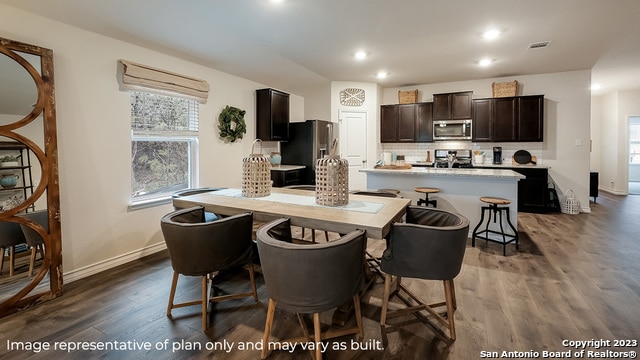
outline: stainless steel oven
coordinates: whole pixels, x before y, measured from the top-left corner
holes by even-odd
[[[434,140],[471,140],[472,136],[472,120],[437,120],[433,122],[433,136]]]

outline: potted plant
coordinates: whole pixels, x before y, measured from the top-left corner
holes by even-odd
[[[12,167],[19,166],[18,159],[16,156],[12,155],[7,155],[0,158],[0,166],[3,167]]]

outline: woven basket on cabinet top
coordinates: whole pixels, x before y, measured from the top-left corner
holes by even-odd
[[[493,93],[492,97],[512,97],[517,96],[518,88],[518,84],[517,80],[510,82],[504,82],[500,83],[492,82],[492,92]]]

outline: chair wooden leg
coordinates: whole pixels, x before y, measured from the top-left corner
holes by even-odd
[[[358,328],[358,339],[362,339],[364,334],[363,331],[363,324],[361,310],[360,298],[359,294],[356,294],[353,299],[354,303],[355,314]]]
[[[324,231],[325,236],[325,240],[328,242],[329,240],[329,236],[328,231]]]
[[[5,249],[4,247],[0,247],[0,274],[2,274],[3,269],[4,265],[5,253]]]
[[[451,279],[451,287],[452,299],[453,309],[456,310],[457,310],[457,303],[456,299],[455,290],[454,279]]]
[[[444,280],[445,292],[447,315],[448,324],[450,335],[451,340],[455,340],[456,338],[454,320],[454,298],[453,300],[454,295],[453,284],[452,280]]]
[[[207,313],[208,308],[209,298],[208,289],[209,279],[208,275],[204,275],[203,277],[202,275],[202,325],[203,331],[206,331],[208,327],[208,311]]]
[[[263,347],[261,353],[261,359],[266,359],[267,355],[269,340],[271,330],[273,322],[275,311],[276,305],[276,301],[272,299],[269,299],[268,309],[267,314],[263,339]]]
[[[382,300],[383,300],[382,305],[380,321],[381,334],[382,338],[383,345],[385,348],[388,344],[388,339],[386,331],[386,321],[389,301],[391,285],[392,281],[392,276],[388,274],[385,274],[385,278],[384,289]]]
[[[11,278],[14,274],[15,260],[15,246],[11,246],[9,249],[9,267],[10,265],[9,275]]]
[[[29,267],[28,275],[30,278],[33,274],[33,270],[34,268],[36,255],[37,251],[37,247],[35,246],[31,248],[30,260]]]
[[[251,259],[248,264],[248,267],[252,289],[253,297],[255,302],[258,302],[257,288],[256,286],[255,279],[255,275],[253,266],[253,262]]]
[[[166,314],[169,318],[171,316],[171,312],[173,307],[175,294],[176,289],[179,275],[178,272],[174,271],[173,276],[168,305]]]
[[[314,313],[313,317],[314,321],[314,339],[316,346],[315,355],[315,359],[317,360],[321,360],[322,358],[321,343],[321,333],[320,318],[320,314],[318,313]],[[313,352],[312,355],[313,357]]]

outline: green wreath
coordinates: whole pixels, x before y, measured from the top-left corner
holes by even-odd
[[[234,107],[226,106],[219,115],[219,123],[218,127],[220,131],[220,138],[229,138],[230,142],[235,142],[238,138],[241,139],[246,132],[246,124],[244,120],[245,111]]]

